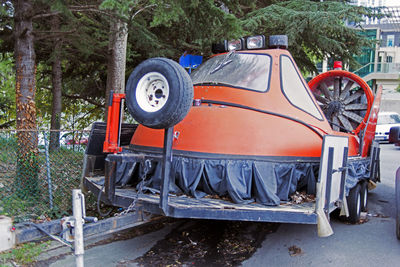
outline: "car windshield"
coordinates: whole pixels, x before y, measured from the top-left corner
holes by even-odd
[[[268,90],[269,82],[271,59],[269,55],[239,53],[235,52],[231,52],[229,53],[220,55],[213,57],[204,63],[198,68],[192,72],[191,77],[194,85],[211,85],[230,86],[264,92]]]
[[[400,118],[399,114],[380,114],[382,115],[378,115],[378,121],[377,123],[378,125],[383,124],[393,124],[400,123]]]

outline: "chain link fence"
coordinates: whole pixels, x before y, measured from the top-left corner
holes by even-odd
[[[59,131],[32,131],[0,130],[0,213],[13,217],[16,222],[31,220],[45,220],[62,217],[71,213],[71,197],[72,189],[79,188],[84,154],[88,139],[89,131],[65,130]]]

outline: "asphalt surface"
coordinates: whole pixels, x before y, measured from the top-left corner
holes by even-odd
[[[369,193],[369,197],[367,221],[357,225],[350,225],[333,218],[331,222],[334,233],[331,237],[321,238],[317,236],[317,229],[316,225],[243,223],[234,222],[191,220],[173,220],[150,232],[128,238],[126,233],[118,235],[126,237],[110,236],[101,242],[93,242],[85,251],[85,266],[189,266],[342,266],[400,266],[400,243],[395,236],[395,173],[400,164],[400,149],[390,144],[381,144],[381,181],[375,189]],[[41,255],[37,266],[75,266],[74,257],[64,249],[52,249]]]
[[[381,144],[381,183],[369,193],[368,214],[368,222],[358,225],[348,225],[337,220],[332,220],[332,227],[335,235],[325,238],[317,237],[315,226],[309,225],[299,225],[281,224],[277,232],[267,237],[262,246],[251,258],[243,262],[243,266],[265,266],[267,262],[269,266],[400,266],[400,244],[395,235],[395,196],[394,192],[395,182],[395,173],[400,164],[400,149],[391,144]],[[301,251],[292,256],[288,253],[291,246],[297,246]]]

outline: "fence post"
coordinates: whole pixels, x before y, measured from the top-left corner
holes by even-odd
[[[50,169],[49,150],[49,143],[47,140],[47,133],[44,131],[43,131],[45,147],[46,165],[47,171],[47,175],[48,189],[49,197],[50,209],[53,209],[53,202],[52,187],[52,183]]]
[[[73,189],[72,192],[73,218],[74,216],[74,250],[76,266],[79,267],[84,267],[84,251],[83,228],[83,217],[85,217],[84,212],[84,197],[80,189]]]

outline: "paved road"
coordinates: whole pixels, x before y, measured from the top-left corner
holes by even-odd
[[[400,149],[388,144],[381,144],[381,175],[382,183],[378,184],[377,188],[369,193],[368,221],[359,225],[348,225],[333,218],[332,223],[334,235],[326,238],[318,238],[315,225],[279,224],[242,223],[232,222],[210,222],[198,220],[179,220],[168,223],[159,230],[150,233],[125,240],[114,239],[111,243],[94,246],[86,250],[85,259],[86,266],[136,266],[138,257],[145,255],[141,263],[146,266],[174,264],[178,265],[211,266],[237,265],[248,266],[387,266],[400,266],[400,244],[395,235],[395,208],[394,183],[395,171],[400,165]],[[40,262],[38,265],[65,266],[74,266],[74,259],[71,255]]]
[[[280,226],[277,232],[267,237],[262,246],[251,258],[243,262],[243,266],[265,266],[268,262],[268,266],[400,266],[400,244],[395,235],[395,197],[394,193],[395,179],[395,171],[400,165],[400,149],[388,144],[381,144],[381,177],[382,183],[378,184],[377,188],[369,193],[368,213],[372,215],[379,215],[379,217],[368,217],[369,221],[360,225],[348,225],[334,220],[332,224],[335,234],[326,238],[317,238],[315,226],[305,225],[293,225],[285,224]],[[298,246],[301,250],[300,255],[290,256],[287,249],[292,246]]]

